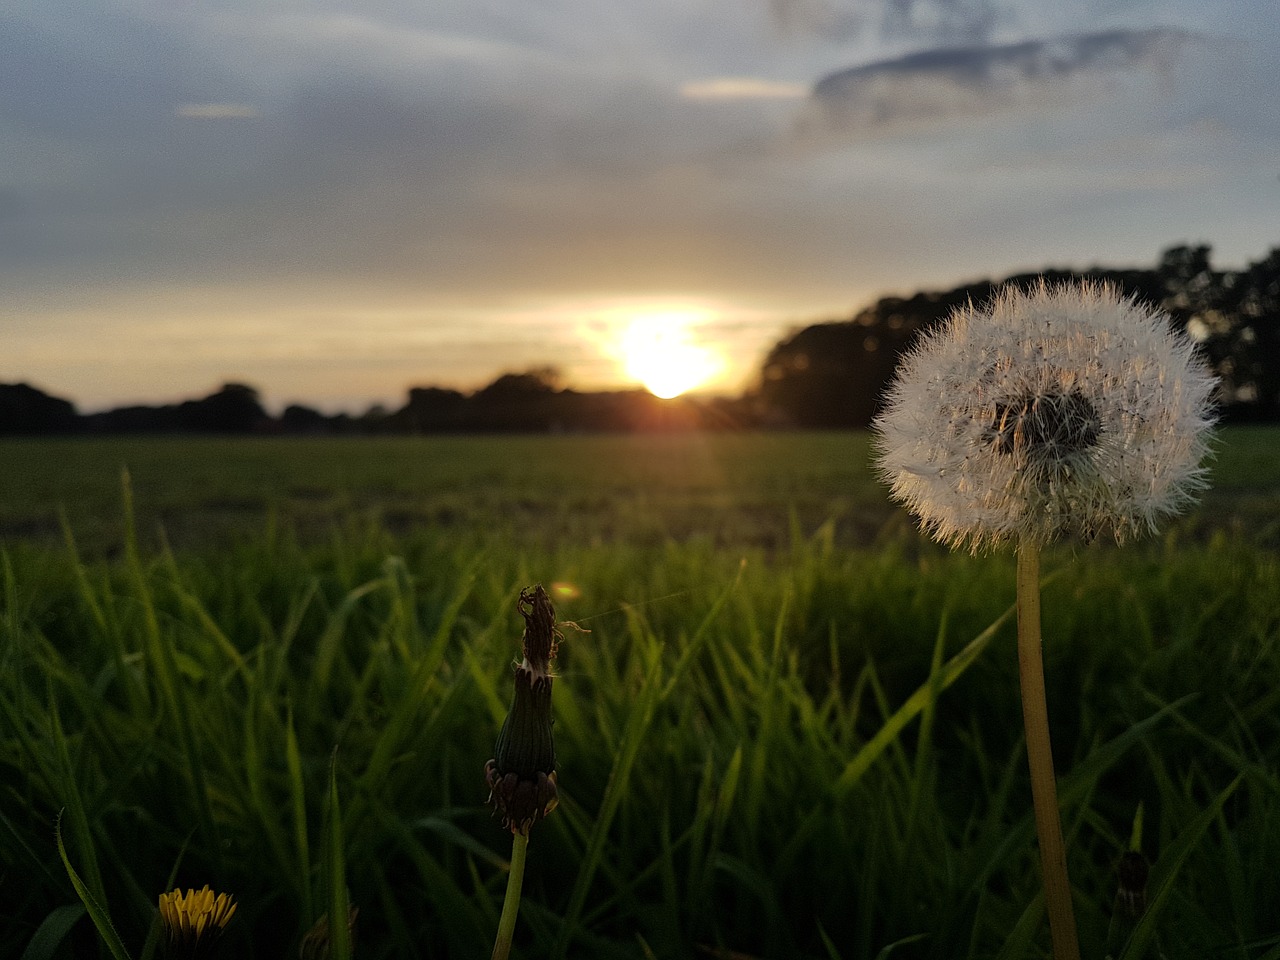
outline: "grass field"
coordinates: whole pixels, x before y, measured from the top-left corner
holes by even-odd
[[[952,554],[921,539],[872,477],[866,437],[847,434],[750,436],[3,441],[0,492],[0,956],[92,956],[96,939],[53,841],[58,813],[69,859],[135,958],[152,955],[156,894],[177,884],[229,891],[239,900],[223,956],[292,958],[340,872],[360,913],[356,957],[487,957],[501,904],[510,840],[484,806],[483,768],[506,710],[521,624],[514,603],[521,585],[557,583],[558,615],[591,631],[566,630],[554,700],[562,806],[533,832],[516,945],[522,957],[1022,958],[1047,954],[1020,724],[1012,624],[1013,560]],[[1049,695],[1081,941],[1086,956],[1280,959],[1280,430],[1227,430],[1203,506],[1143,545],[1057,548],[1046,556],[1045,625]],[[1147,920],[1135,929],[1112,921],[1117,862],[1135,835],[1151,865]]]

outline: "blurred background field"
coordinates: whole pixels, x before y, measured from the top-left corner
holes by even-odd
[[[0,956],[21,956],[44,920],[77,899],[58,860],[52,833],[60,810],[70,858],[111,911],[135,958],[143,953],[158,893],[173,881],[234,892],[241,904],[225,944],[231,957],[295,957],[299,938],[322,912],[321,822],[333,756],[351,899],[361,907],[357,957],[482,956],[492,941],[509,841],[483,806],[482,771],[504,712],[521,629],[514,605],[519,587],[540,581],[552,589],[560,616],[591,631],[566,630],[554,702],[563,806],[534,832],[517,946],[525,957],[1033,957],[1045,954],[1014,664],[1012,559],[952,554],[921,539],[874,478],[863,433],[639,436],[3,441],[0,480]],[[1280,443],[1276,429],[1234,428],[1221,434],[1212,487],[1197,510],[1135,547],[1059,547],[1046,558],[1045,625],[1049,695],[1083,944],[1089,956],[1121,955],[1129,929],[1114,930],[1115,865],[1141,818],[1153,920],[1123,956],[1280,958],[1280,880]],[[92,956],[93,933],[81,918],[60,950],[35,956]]]
[[[0,439],[0,537],[5,542],[62,543],[59,515],[64,513],[83,549],[118,549],[122,528],[121,471],[130,473],[142,541],[152,542],[161,528],[169,544],[198,550],[285,530],[307,543],[366,524],[396,536],[429,533],[493,539],[510,547],[709,539],[720,547],[777,549],[827,522],[841,546],[870,547],[889,539],[911,541],[910,518],[889,502],[871,467],[869,435],[858,431],[727,434],[300,438],[224,438]],[[1280,428],[1236,427],[1221,432],[1209,489],[1196,512],[1176,525],[1202,537],[1217,532],[1271,547],[1280,543]]]

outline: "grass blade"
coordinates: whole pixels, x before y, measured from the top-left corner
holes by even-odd
[[[132,960],[115,930],[106,907],[95,898],[70,863],[63,841],[59,822],[55,827],[55,835],[58,851],[74,889],[84,905],[100,936],[115,960]]]
[[[953,684],[976,660],[986,648],[999,630],[1012,616],[1015,608],[1011,605],[1002,615],[947,662],[936,675],[931,675],[881,727],[847,764],[835,782],[833,789],[837,797],[844,797],[895,740],[908,723],[933,703],[939,693]]]
[[[339,802],[336,772],[337,749],[331,758],[324,832],[324,858],[323,873],[324,901],[327,906],[330,950],[329,956],[334,960],[351,960],[352,950],[350,930],[348,925],[349,907],[347,891],[342,817]]]
[[[622,740],[618,747],[603,797],[560,931],[551,955],[559,960],[565,957],[571,937],[580,919],[590,885],[604,858],[605,846],[611,825],[626,794],[628,779],[659,703],[672,692],[676,682],[710,636],[712,622],[736,589],[743,569],[740,564],[738,577],[721,593],[693,635],[676,664],[672,677],[663,684],[659,659],[661,647],[655,638],[651,649],[641,654],[649,659],[645,672],[646,681],[631,710]]]
[[[285,732],[285,747],[291,810],[293,823],[293,838],[301,876],[300,887],[302,891],[304,915],[309,918],[315,917],[314,903],[312,892],[312,878],[306,807],[306,787],[303,775],[301,755],[295,728],[292,708],[287,713]]]
[[[1032,955],[1032,946],[1036,933],[1040,928],[1044,910],[1044,892],[1039,890],[1027,906],[1011,931],[995,960],[1022,960]]]
[[[49,913],[36,931],[22,955],[21,960],[53,960],[74,924],[85,914],[86,908],[81,902],[59,906]]]

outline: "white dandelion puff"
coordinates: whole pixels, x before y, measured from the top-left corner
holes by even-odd
[[[908,353],[889,392],[885,411],[877,420],[877,466],[892,492],[937,540],[976,551],[1013,542],[1017,550],[1017,612],[1019,683],[1046,909],[1055,960],[1080,960],[1059,812],[1043,673],[1039,585],[1041,547],[1062,536],[1111,536],[1119,543],[1155,529],[1159,521],[1184,509],[1204,486],[1214,381],[1187,338],[1172,331],[1168,317],[1120,296],[1111,286],[1084,284],[1051,288],[1043,283],[1029,292],[1006,287],[986,309],[960,308]]]
[[[893,495],[918,517],[924,530],[942,542],[976,551],[1009,543],[1045,544],[1063,536],[1112,537],[1119,543],[1155,530],[1160,521],[1185,509],[1204,486],[1215,383],[1188,338],[1171,329],[1168,317],[1121,296],[1111,286],[1087,284],[1052,287],[1042,284],[1028,292],[1006,287],[987,308],[959,308],[941,326],[924,335],[903,361],[877,422],[877,466]]]

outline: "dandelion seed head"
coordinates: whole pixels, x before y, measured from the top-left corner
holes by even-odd
[[[1082,284],[1051,287],[1043,283],[1027,292],[1007,287],[986,308],[963,307],[922,338],[904,358],[876,424],[876,464],[892,495],[918,517],[925,531],[942,542],[979,551],[1018,541],[1047,543],[1064,536],[1111,537],[1121,543],[1155,530],[1161,520],[1184,510],[1204,487],[1214,380],[1200,360],[1190,339],[1171,330],[1168,317],[1121,296],[1109,285]]]

